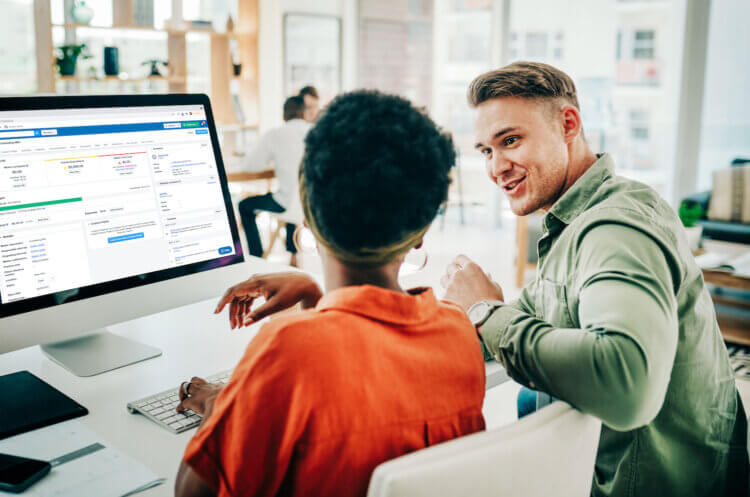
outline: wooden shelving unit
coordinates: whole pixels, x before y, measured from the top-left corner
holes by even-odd
[[[156,76],[150,76],[139,78],[122,78],[118,76],[89,77],[83,76],[63,76],[56,73],[55,79],[59,81],[84,82],[84,81],[97,82],[117,82],[126,83],[150,81],[151,82],[155,81],[177,83],[185,83],[185,78]]]
[[[717,306],[717,320],[724,339],[729,342],[745,345],[750,345],[750,320],[744,318],[742,313],[735,313],[721,312]],[[718,288],[729,288],[746,292],[750,291],[750,279],[738,276],[722,271],[703,270],[704,281]],[[747,311],[750,307],[749,301],[732,299],[714,291],[711,296],[714,304],[728,308],[732,308]]]
[[[258,0],[238,0],[238,17],[235,21],[235,32],[220,33],[206,27],[193,27],[179,19],[169,20],[174,27],[158,28],[151,26],[141,26],[133,24],[134,0],[113,0],[113,26],[94,26],[72,22],[66,17],[66,23],[56,24],[51,22],[51,0],[34,0],[35,31],[37,43],[37,71],[38,91],[44,93],[54,93],[58,91],[58,82],[67,82],[65,91],[74,93],[80,91],[79,83],[85,82],[90,84],[118,82],[125,83],[150,82],[165,82],[169,93],[183,93],[187,91],[188,73],[187,47],[186,36],[190,33],[203,33],[210,36],[210,65],[206,70],[206,77],[211,77],[210,94],[214,117],[224,131],[231,133],[248,129],[258,129],[258,85],[257,78],[258,56]],[[64,76],[59,75],[56,68],[52,33],[54,29],[65,29],[66,42],[77,44],[81,30],[103,30],[115,32],[125,30],[156,32],[166,34],[168,57],[168,75],[163,77],[123,78],[118,77]],[[229,43],[236,43],[243,74],[234,77]],[[243,123],[237,121],[233,93],[237,96],[245,118]],[[182,12],[178,7],[174,12]]]

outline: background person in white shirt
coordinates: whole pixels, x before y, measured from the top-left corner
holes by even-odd
[[[304,120],[305,106],[303,97],[295,96],[287,99],[284,104],[283,113],[285,123],[281,126],[271,130],[262,136],[254,151],[247,157],[243,169],[249,171],[260,171],[266,169],[272,161],[278,184],[278,192],[246,198],[239,203],[239,211],[243,227],[245,231],[250,254],[259,257],[264,253],[256,222],[256,216],[259,211],[282,213],[293,207],[298,194],[298,177],[299,167],[304,154],[304,139],[312,124]],[[292,255],[292,265],[296,264],[296,250],[293,240],[293,236],[296,224],[286,223],[286,248]]]
[[[300,89],[298,95],[303,98],[305,106],[305,112],[302,118],[309,122],[314,122],[320,110],[319,95],[317,89],[313,86],[308,85]]]

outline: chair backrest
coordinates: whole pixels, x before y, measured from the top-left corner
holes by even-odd
[[[557,497],[584,497],[590,494],[601,425],[598,419],[575,410],[565,403],[557,401],[535,413],[505,427],[464,437],[421,450],[383,463],[375,469],[369,486],[368,497],[432,497],[468,495],[486,497],[494,496]]]

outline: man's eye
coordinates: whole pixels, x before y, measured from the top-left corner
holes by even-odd
[[[511,137],[507,137],[503,142],[504,146],[508,146],[512,145],[517,142],[520,138],[517,136],[509,136]]]
[[[491,153],[491,149],[489,148],[483,148],[482,147],[481,152],[485,157],[489,157]]]

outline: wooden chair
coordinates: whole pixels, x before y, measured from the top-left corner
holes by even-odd
[[[516,273],[515,278],[517,288],[522,288],[525,280],[525,274],[527,270],[536,270],[537,266],[537,262],[529,262],[528,253],[530,240],[529,233],[529,217],[541,214],[543,213],[540,211],[525,216],[516,218],[516,242],[515,265]],[[536,243],[536,238],[533,242]]]

